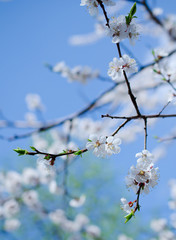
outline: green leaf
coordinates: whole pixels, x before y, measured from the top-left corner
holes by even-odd
[[[131,21],[131,19],[129,15],[124,17],[126,18],[126,24],[129,25]]]
[[[51,157],[49,154],[47,155],[45,155],[44,159],[49,160]]]
[[[129,14],[131,18],[133,17],[136,12],[137,8],[136,6],[136,2],[135,2],[132,7]]]
[[[24,149],[22,149],[18,147],[17,149],[12,149],[19,154],[17,155],[19,156],[28,154],[28,151]]]
[[[155,58],[155,52],[156,51],[152,50],[152,54]]]
[[[79,150],[73,154],[77,156],[78,155],[82,155],[82,151],[80,150]]]
[[[126,20],[126,23],[128,26],[131,22],[133,18],[137,18],[137,17],[133,15],[135,14],[137,9],[136,4],[136,2],[135,2],[132,7],[129,14],[127,15],[129,16],[125,16]]]
[[[152,137],[155,139],[159,139],[160,138],[156,135]]]
[[[88,139],[86,139],[90,142],[92,142],[92,140]]]
[[[158,74],[161,74],[157,71],[159,70],[153,69],[154,72]]]
[[[134,213],[132,211],[131,213],[125,216],[124,218],[126,218],[125,223],[127,223],[134,215]]]
[[[34,151],[36,151],[35,147],[31,146],[29,147]]]

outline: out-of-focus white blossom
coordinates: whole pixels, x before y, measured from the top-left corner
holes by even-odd
[[[173,105],[176,105],[176,94],[172,92],[169,92],[168,95],[168,102],[172,102]]]
[[[96,238],[100,238],[101,234],[101,232],[100,228],[95,225],[89,225],[85,227],[85,230],[88,235],[96,239]]]
[[[58,185],[56,181],[55,180],[51,180],[53,181],[49,182],[48,189],[49,187],[49,192],[53,194],[59,194],[60,195],[64,193],[64,190],[60,187]]]
[[[25,191],[22,195],[22,199],[25,204],[29,207],[33,209],[40,209],[41,205],[38,198],[38,192],[34,190],[28,190],[30,191]]]
[[[160,232],[166,228],[167,224],[167,220],[163,218],[159,219],[155,219],[151,221],[150,226],[152,230],[156,232]]]
[[[41,101],[41,99],[39,95],[37,94],[27,94],[26,96],[26,100],[25,98],[28,107],[30,111],[31,110],[35,110],[33,111],[37,110],[41,110],[40,111],[44,110],[44,107]]]
[[[39,157],[37,160],[37,164],[39,169],[44,172],[48,173],[53,172],[55,172],[55,167],[52,165],[51,165],[49,160],[44,159],[44,157]]]
[[[176,230],[176,213],[175,212],[170,215],[170,220],[172,227],[174,227]]]
[[[159,234],[159,240],[176,240],[176,238],[173,232],[169,230],[162,230],[164,231],[160,231]]]
[[[37,120],[36,115],[35,114],[31,112],[27,112],[25,115],[25,118],[28,124],[32,126],[36,124]]]
[[[120,234],[117,239],[118,240],[133,240],[133,239],[129,237],[124,234]]]
[[[152,11],[155,16],[158,16],[163,14],[163,9],[158,7],[156,9],[155,7]]]
[[[89,219],[86,215],[82,214],[78,214],[75,219],[75,223],[76,222],[82,226],[80,227],[82,227],[88,224],[89,223]]]
[[[4,185],[5,185],[6,190],[16,196],[17,195],[21,192],[22,182],[22,177],[17,172],[13,171],[9,171],[6,176],[5,179]]]
[[[20,226],[21,224],[19,220],[17,219],[7,219],[6,221],[5,219],[4,228],[5,230],[9,232],[17,230]]]
[[[25,168],[23,171],[22,176],[22,180],[24,184],[28,185],[35,186],[39,184],[39,174],[37,170],[32,168]]]
[[[70,200],[69,204],[70,206],[75,208],[80,207],[84,204],[86,200],[86,196],[84,195],[82,195],[78,198],[74,198]]]
[[[19,212],[20,208],[18,203],[15,199],[11,199],[7,201],[6,201],[3,206],[3,213],[4,217],[9,218],[13,217],[13,216]]]
[[[125,54],[120,59],[114,58],[113,57],[113,61],[109,63],[108,75],[112,78],[112,80],[116,81],[121,80],[121,79],[123,75],[123,70],[127,73],[133,73],[138,71],[137,65],[135,60],[130,58],[129,56]]]
[[[165,27],[173,38],[175,39],[176,37],[176,16],[173,14],[168,15],[166,18],[165,18],[163,22]]]
[[[66,219],[65,214],[65,213],[62,209],[58,209],[53,212],[50,212],[49,215],[50,220],[54,223],[59,225],[60,224]]]
[[[71,82],[77,81],[81,83],[87,83],[85,82],[89,79],[92,79],[97,78],[99,74],[98,70],[94,70],[94,72],[90,67],[86,66],[75,66],[75,67],[71,69],[63,62],[60,62],[56,64],[52,69],[54,72],[59,73],[63,76],[62,77],[66,78]]]

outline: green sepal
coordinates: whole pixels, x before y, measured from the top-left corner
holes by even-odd
[[[22,149],[18,147],[17,149],[12,149],[19,154],[18,155],[18,156],[25,155],[29,154],[28,153],[28,151],[24,149]]]
[[[132,212],[124,217],[125,219],[126,217],[125,223],[127,223],[134,215],[133,209]]]

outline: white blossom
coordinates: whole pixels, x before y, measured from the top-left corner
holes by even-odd
[[[86,145],[86,148],[89,150],[93,150],[93,153],[98,157],[105,157],[106,155],[105,150],[105,146],[106,138],[107,137],[103,136],[98,137],[97,135],[93,134],[89,136],[89,141]]]
[[[121,140],[119,138],[112,136],[110,136],[106,139],[105,150],[108,155],[116,154],[120,152],[120,148],[119,145],[121,144]]]
[[[122,202],[121,209],[127,213],[127,214],[131,213],[131,206],[133,205],[130,206],[131,201],[129,204],[128,202],[125,198],[121,198],[121,204]]]
[[[136,24],[134,18],[129,25],[126,24],[126,20],[125,16],[122,15],[117,18],[113,17],[109,24],[110,27],[108,28],[107,26],[107,34],[111,36],[112,38],[112,42],[114,43],[118,43],[126,38],[129,38],[131,44],[134,44],[135,40],[138,39],[139,33],[141,30],[141,29],[140,25]]]
[[[152,51],[154,52],[154,55],[157,59],[161,59],[160,58],[168,56],[168,52],[163,48],[156,48]]]
[[[144,191],[146,194],[149,193],[151,187],[152,188],[157,184],[158,176],[159,178],[158,172],[158,168],[154,168],[152,161],[153,156],[152,155],[149,151],[145,150],[144,149],[141,153],[137,153],[136,156],[136,157],[140,157],[138,158],[136,168],[135,166],[131,166],[130,171],[127,177],[126,178],[126,182],[127,186],[132,188],[136,194],[141,184],[142,186],[141,192],[142,191]]]
[[[123,70],[130,74],[138,71],[138,69],[136,65],[136,61],[125,54],[120,59],[114,58],[113,57],[113,61],[109,63],[108,75],[113,79],[111,80],[117,81],[121,79],[123,75]]]

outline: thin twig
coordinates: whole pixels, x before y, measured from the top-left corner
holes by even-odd
[[[128,119],[122,123],[113,133],[112,136],[114,136],[118,133],[120,129],[126,125],[130,120],[131,122],[131,119]]]
[[[151,118],[165,118],[176,117],[176,114],[160,114],[144,115],[136,115],[127,117],[125,116],[114,116],[107,114],[105,115],[101,115],[102,118],[107,117],[107,118],[116,119],[125,119],[132,120],[141,119],[148,118],[146,119]]]
[[[172,101],[168,101],[167,104],[164,105],[164,106],[158,114],[159,116],[161,114],[170,103]]]
[[[144,141],[144,148],[146,151],[147,147],[147,135],[148,137],[147,130],[147,118],[144,118],[144,134],[145,132]]]

